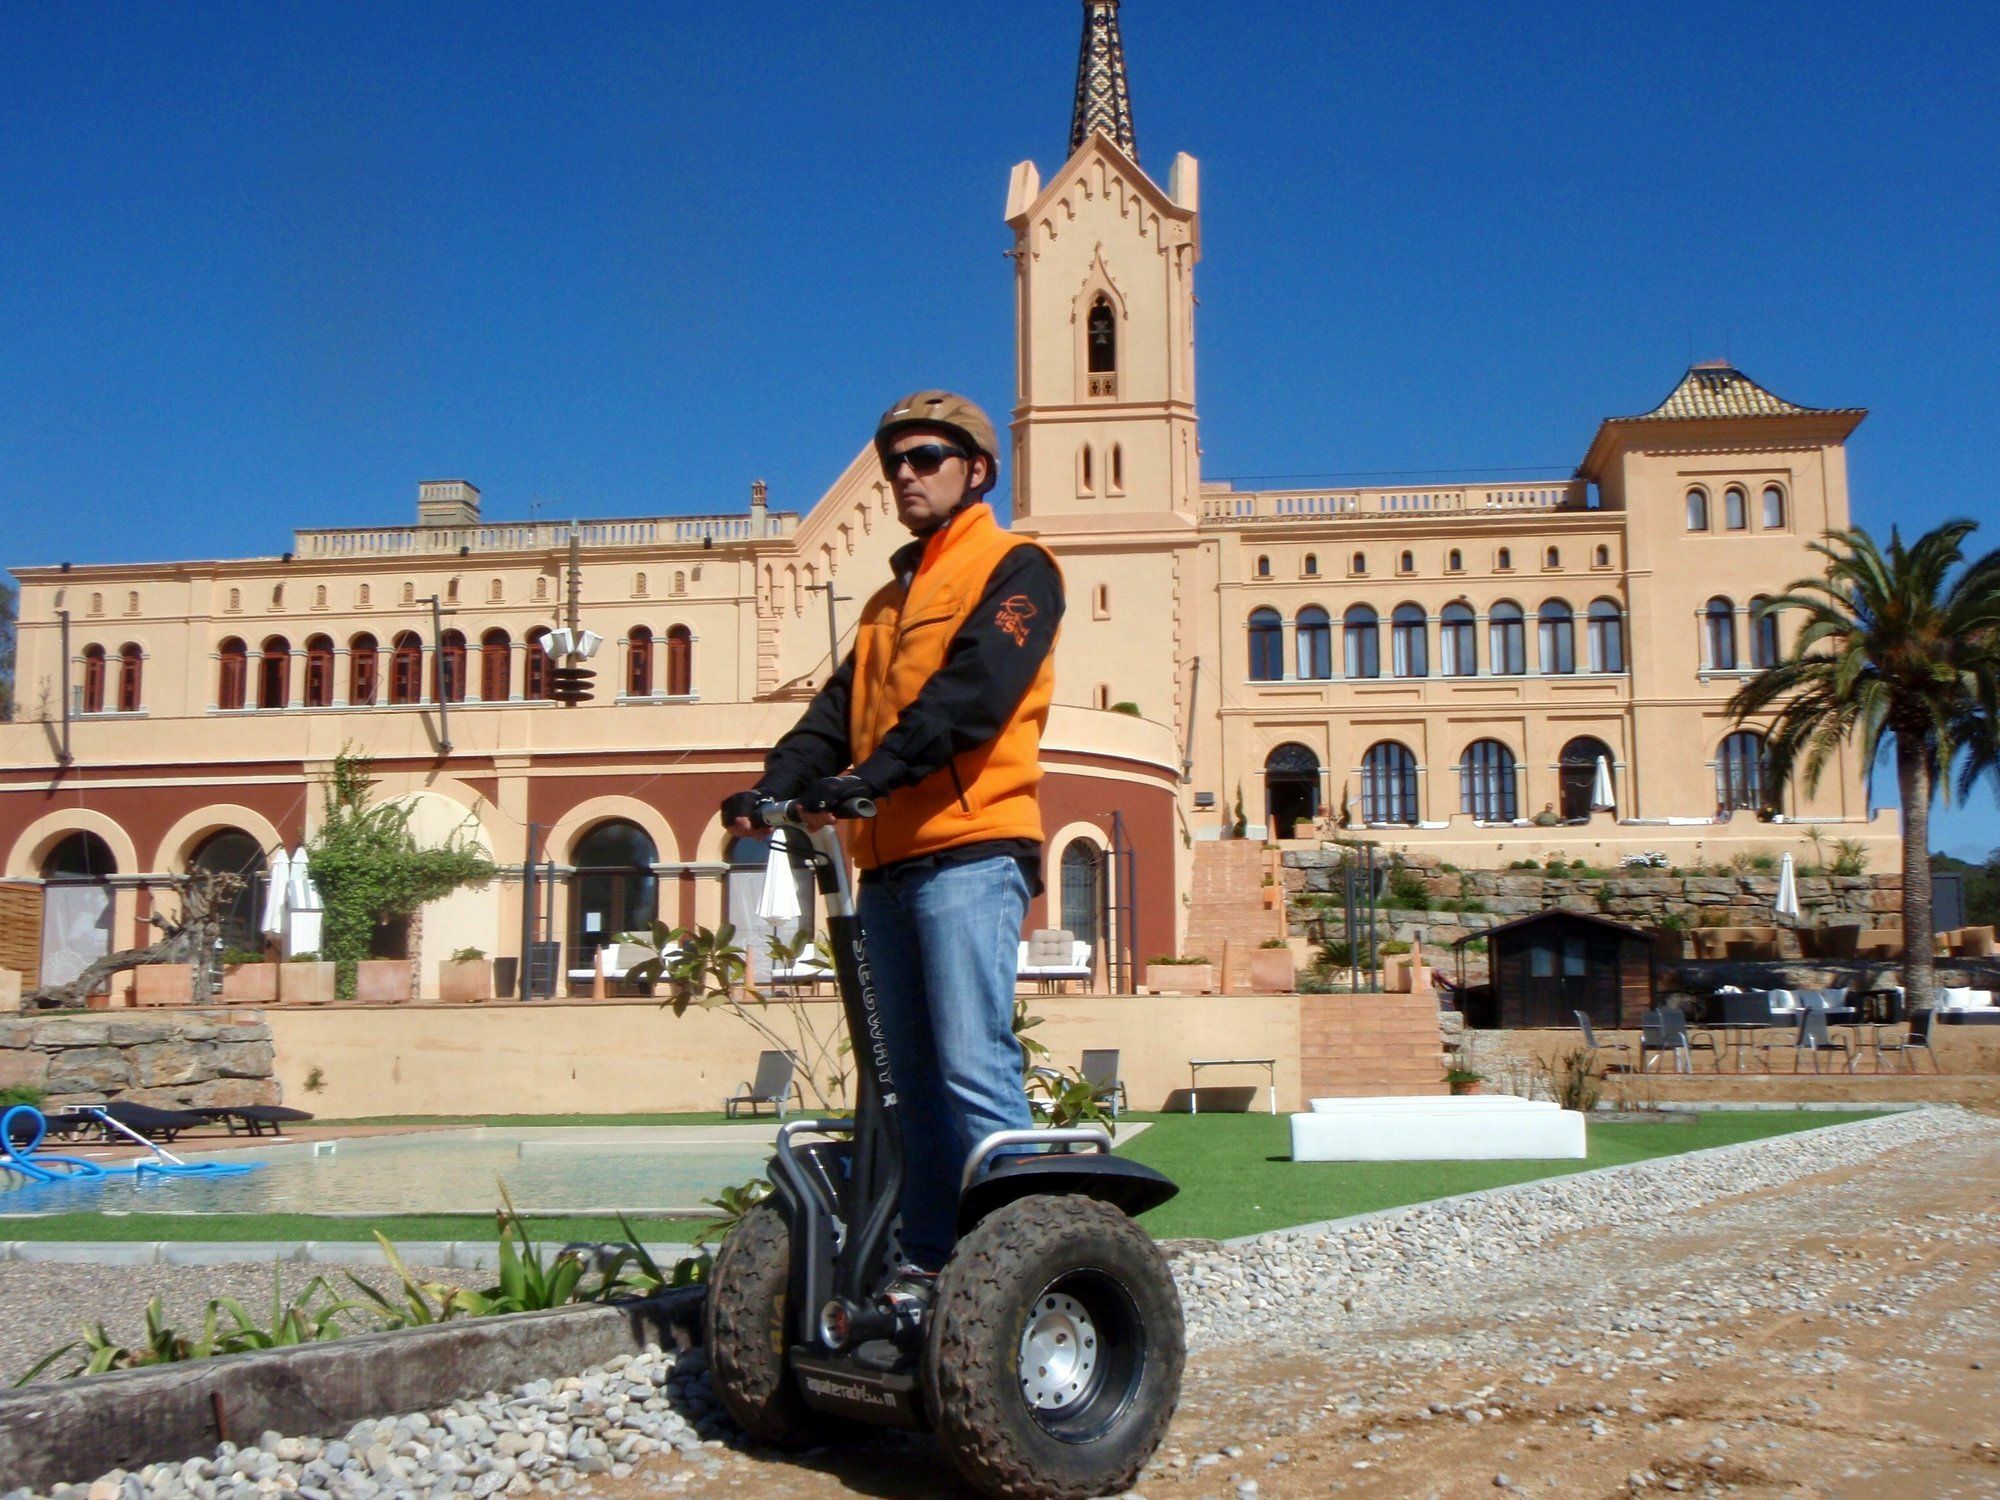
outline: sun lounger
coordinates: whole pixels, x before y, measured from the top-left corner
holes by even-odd
[[[726,1118],[736,1118],[739,1108],[748,1107],[754,1118],[761,1106],[771,1105],[781,1120],[794,1100],[803,1108],[802,1092],[794,1079],[796,1060],[790,1052],[769,1050],[760,1053],[755,1080],[741,1084],[737,1093],[724,1100]]]
[[[316,1117],[310,1112],[282,1105],[252,1105],[229,1108],[207,1108],[191,1111],[206,1118],[209,1122],[223,1125],[230,1135],[240,1134],[281,1136],[284,1123],[305,1123]]]
[[[102,1105],[93,1105],[79,1112],[92,1122],[102,1126],[102,1120],[97,1118],[97,1112],[124,1129],[154,1141],[162,1141],[171,1144],[181,1133],[213,1123],[203,1112],[159,1108],[134,1102],[113,1101]],[[105,1126],[104,1133],[107,1139],[119,1139],[117,1132]]]

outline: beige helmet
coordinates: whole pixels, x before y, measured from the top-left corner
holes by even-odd
[[[927,389],[904,397],[883,413],[873,440],[879,455],[901,433],[915,427],[936,427],[947,431],[989,459],[989,476],[983,489],[990,489],[997,479],[999,458],[997,433],[989,417],[978,405],[964,397],[945,390]]]

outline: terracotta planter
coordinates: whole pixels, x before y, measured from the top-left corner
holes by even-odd
[[[139,1006],[187,1005],[192,1002],[192,966],[187,964],[161,964],[140,965],[132,971],[134,983],[134,1002]]]
[[[304,961],[279,965],[278,998],[281,1004],[326,1004],[336,999],[337,964],[331,961]]]
[[[495,996],[493,960],[483,958],[475,960],[444,960],[439,963],[438,999],[450,1003],[472,1003],[492,1000]]]
[[[1250,955],[1250,973],[1252,990],[1260,994],[1276,994],[1293,993],[1296,981],[1295,959],[1290,947],[1279,949],[1252,949]]]
[[[1448,1082],[1449,1093],[1453,1096],[1461,1096],[1480,1095],[1483,1090],[1483,1081],[1462,1082],[1458,1081]]]
[[[1154,993],[1213,994],[1216,988],[1214,965],[1206,963],[1198,964],[1147,964],[1146,969],[1146,987]]]
[[[411,966],[407,959],[361,960],[357,965],[356,1002],[366,1004],[406,1004],[411,998]]]
[[[225,966],[222,973],[219,998],[226,1004],[276,1004],[279,984],[278,970],[281,966],[274,963],[252,963]]]

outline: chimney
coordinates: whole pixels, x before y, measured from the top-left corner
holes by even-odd
[[[767,508],[768,486],[764,480],[758,479],[752,483],[750,511],[751,525],[750,534],[753,539],[762,538],[765,534],[767,519]]]
[[[422,527],[456,527],[477,525],[480,518],[480,491],[468,481],[455,479],[419,482],[418,525]]]

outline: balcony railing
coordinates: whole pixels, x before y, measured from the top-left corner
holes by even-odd
[[[430,556],[458,554],[462,549],[473,554],[511,553],[556,550],[569,545],[569,522],[490,523],[463,527],[336,528],[296,531],[294,551],[302,559],[372,556]],[[775,512],[762,516],[681,516],[593,520],[578,522],[581,544],[588,549],[755,541],[790,536],[798,529],[798,513]]]
[[[1408,515],[1474,514],[1583,509],[1587,507],[1588,487],[1584,480],[1508,484],[1412,487],[1386,487],[1207,493],[1201,500],[1202,521],[1226,524]]]

